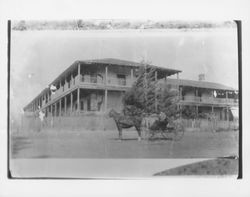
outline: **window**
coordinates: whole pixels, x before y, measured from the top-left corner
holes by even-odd
[[[126,76],[122,74],[117,74],[118,81],[118,85],[126,85]]]

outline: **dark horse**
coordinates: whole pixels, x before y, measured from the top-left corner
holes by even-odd
[[[142,119],[141,117],[133,116],[123,115],[117,112],[113,109],[109,112],[109,117],[112,117],[115,121],[117,128],[119,132],[119,139],[122,140],[122,129],[125,128],[130,128],[134,126],[136,129],[138,133],[138,141],[142,140],[141,139],[141,127]]]

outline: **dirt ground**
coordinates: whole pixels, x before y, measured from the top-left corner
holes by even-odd
[[[12,133],[10,141],[10,154],[11,158],[212,158],[226,156],[238,156],[238,131],[208,132],[191,131],[185,132],[183,138],[179,141],[165,140],[161,139],[150,141],[147,140],[137,141],[137,133],[132,130],[123,131],[123,141],[118,141],[118,131],[91,131],[75,130],[71,131],[67,130],[57,130],[47,130],[28,132],[19,131],[18,133]]]

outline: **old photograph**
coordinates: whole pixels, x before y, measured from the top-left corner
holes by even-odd
[[[148,20],[144,21],[130,20],[79,20],[61,21],[37,21],[21,20],[11,21],[10,40],[10,66],[9,76],[10,80],[9,111],[9,178],[131,178],[173,176],[237,177],[239,170],[239,94],[238,31],[236,21],[160,21]]]

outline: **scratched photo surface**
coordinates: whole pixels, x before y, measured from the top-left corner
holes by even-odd
[[[11,21],[10,67],[9,160],[10,177],[15,178],[59,178],[103,178],[144,177],[178,175],[238,175],[239,154],[238,47],[237,26],[234,21],[150,21],[95,20],[49,21],[20,21]]]

